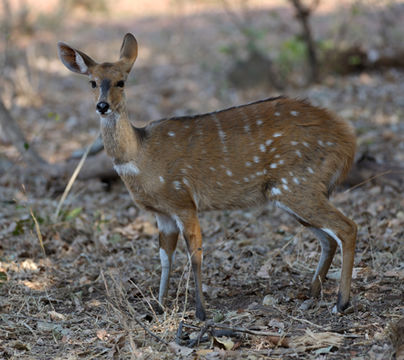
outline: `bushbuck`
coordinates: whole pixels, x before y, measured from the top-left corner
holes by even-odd
[[[62,42],[58,42],[58,53],[65,66],[71,71],[88,76],[95,100],[100,122],[105,151],[112,158],[114,166],[137,205],[155,214],[159,231],[159,245],[162,270],[159,291],[159,301],[162,305],[166,296],[179,233],[185,238],[194,276],[196,309],[196,317],[202,320],[206,318],[201,276],[202,254],[202,240],[198,211],[245,208],[262,205],[271,201],[290,214],[317,236],[321,245],[321,256],[311,284],[311,296],[318,296],[338,245],[342,250],[342,269],[336,309],[341,312],[348,308],[357,229],[354,222],[345,216],[329,202],[329,194],[346,175],[353,161],[355,149],[355,135],[350,125],[336,116],[305,101],[281,97],[271,98],[204,114],[169,118],[150,122],[143,128],[134,127],[128,118],[124,90],[128,75],[137,57],[138,47],[135,37],[129,33],[124,36],[119,61],[98,63],[84,53]]]

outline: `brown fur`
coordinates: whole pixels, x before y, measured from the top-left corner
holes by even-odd
[[[98,84],[105,79],[110,80],[111,87],[106,94],[99,90],[99,85],[93,90],[97,102],[103,101],[108,103],[111,113],[101,116],[101,127],[106,151],[113,159],[117,169],[136,203],[141,206],[156,213],[160,228],[160,244],[162,263],[168,270],[163,270],[159,299],[161,303],[167,291],[169,274],[179,232],[183,233],[187,243],[195,276],[197,316],[202,319],[206,317],[201,284],[202,240],[197,213],[206,210],[242,208],[265,204],[269,200],[274,201],[304,225],[312,229],[321,241],[322,253],[319,265],[312,283],[312,294],[318,295],[338,244],[342,247],[343,259],[341,281],[337,308],[341,311],[348,305],[357,226],[329,203],[328,196],[338,182],[345,177],[353,161],[355,149],[355,138],[353,130],[346,122],[322,109],[312,106],[305,101],[280,97],[197,116],[166,119],[151,122],[143,129],[134,128],[127,118],[123,88],[116,86],[118,81],[125,80],[137,55],[137,43],[132,35],[126,34],[121,50],[121,57],[118,62],[98,64],[86,55],[64,44],[59,43],[59,52],[62,60],[70,70],[86,74]],[[77,53],[82,56],[86,69]]]

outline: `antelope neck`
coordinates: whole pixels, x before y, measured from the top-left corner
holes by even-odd
[[[138,147],[138,137],[136,133],[136,128],[132,125],[128,119],[127,114],[125,109],[120,109],[106,116],[100,116],[101,127],[101,131],[105,149],[108,155],[113,158],[115,164],[125,163],[136,158]]]

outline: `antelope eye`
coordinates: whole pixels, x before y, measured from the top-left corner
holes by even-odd
[[[117,82],[116,85],[118,87],[124,87],[124,82],[125,81],[121,80]]]
[[[94,81],[90,81],[91,86],[92,88],[96,88],[97,86],[96,82]]]

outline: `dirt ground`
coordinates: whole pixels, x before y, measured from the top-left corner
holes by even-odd
[[[208,335],[212,328],[195,319],[193,285],[184,240],[179,243],[165,314],[158,314],[153,310],[158,291],[160,268],[156,223],[153,215],[136,208],[122,182],[76,181],[57,220],[54,215],[67,179],[50,183],[45,173],[17,171],[19,156],[11,145],[0,143],[1,154],[18,162],[0,177],[0,359],[312,359],[394,359],[399,333],[397,322],[404,317],[404,189],[377,177],[353,188],[338,188],[331,201],[359,226],[352,286],[352,311],[342,316],[331,313],[336,300],[341,256],[337,254],[318,300],[312,302],[306,294],[319,257],[319,242],[285,213],[271,204],[265,208],[200,214],[204,243],[203,279],[209,319],[215,323],[233,330],[227,337],[212,336],[191,348],[188,343],[205,327]],[[34,33],[18,36],[18,47],[26,50],[26,60],[12,75],[18,91],[12,96],[3,90],[2,98],[34,147],[49,162],[63,161],[75,150],[91,143],[98,131],[98,121],[86,79],[70,74],[56,56],[56,41],[62,40],[83,50],[99,61],[117,60],[121,40],[125,32],[133,32],[139,41],[139,56],[127,86],[129,114],[136,125],[164,117],[205,112],[280,94],[268,85],[242,89],[231,86],[226,75],[235,62],[226,49],[230,45],[245,46],[245,40],[221,4],[216,2],[195,6],[186,1],[160,2],[160,10],[128,12],[125,7],[106,13],[88,13],[80,9],[59,19],[51,8],[34,24]],[[390,68],[382,71],[366,72],[344,76],[326,75],[319,84],[303,87],[299,73],[293,75],[285,94],[310,100],[313,104],[326,107],[354,124],[358,138],[358,157],[367,152],[380,163],[404,164],[404,71]],[[255,27],[268,33],[259,44],[275,57],[281,43],[298,30],[291,11],[280,1],[256,2],[249,14]],[[373,8],[350,23],[348,39],[369,49],[379,46],[376,20],[379,9]],[[346,15],[346,7],[325,7],[314,20],[315,35],[327,38]],[[176,345],[176,335],[182,323],[182,340]]]

